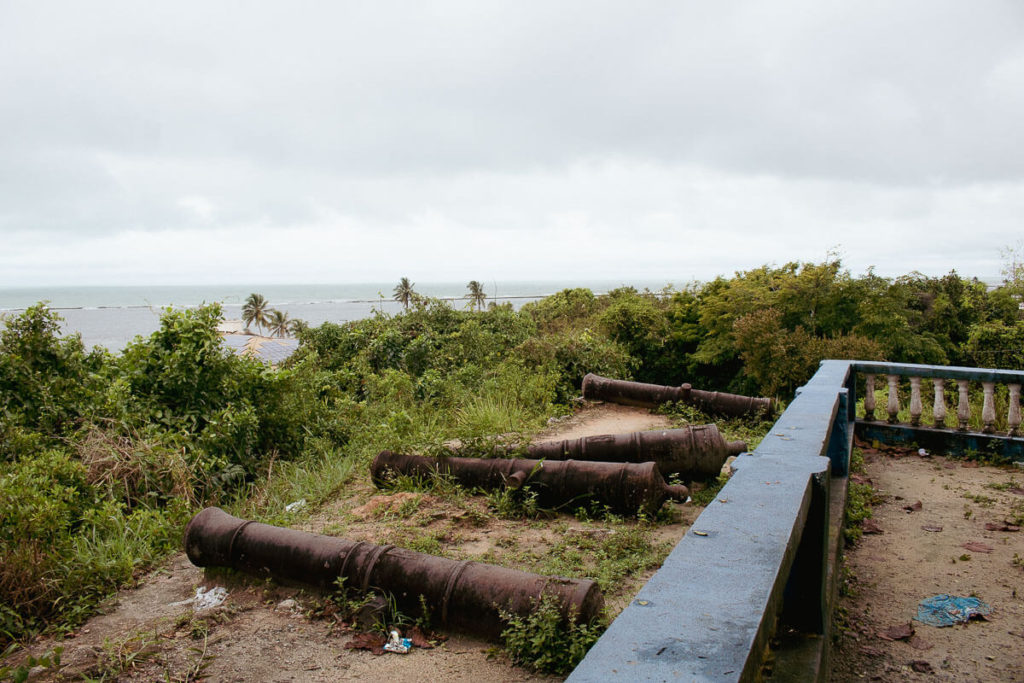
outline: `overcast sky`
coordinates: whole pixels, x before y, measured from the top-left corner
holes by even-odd
[[[0,2],[0,285],[264,283],[390,281],[406,275],[418,282],[542,278],[661,279],[677,283],[789,260],[820,261],[833,249],[857,275],[871,266],[885,276],[919,271],[998,277],[1002,248],[1024,238],[1024,2],[948,1],[594,2],[191,2]]]

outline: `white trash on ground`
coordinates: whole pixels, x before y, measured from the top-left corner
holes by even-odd
[[[411,639],[401,637],[398,631],[392,629],[388,642],[383,647],[384,651],[402,654],[408,654],[412,646]]]
[[[196,595],[180,602],[171,603],[171,606],[182,606],[191,604],[194,611],[199,611],[218,606],[223,603],[226,599],[228,592],[226,588],[219,586],[214,587],[208,590],[201,586],[196,589]]]
[[[306,499],[300,499],[300,500],[287,504],[284,508],[286,512],[291,512],[295,511],[300,510],[306,505]]]

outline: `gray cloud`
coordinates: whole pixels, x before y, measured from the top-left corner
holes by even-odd
[[[1024,111],[1024,10],[1017,2],[594,3],[203,3],[182,1],[171,3],[36,3],[0,5],[0,232],[23,246],[71,233],[97,244],[134,232],[188,230],[195,234],[262,229],[339,229],[331,220],[397,238],[444,225],[511,236],[571,236],[573,228],[607,240],[625,228],[651,245],[702,230],[753,243],[763,230],[821,253],[832,244],[860,245],[864,231],[943,234],[914,254],[935,266],[977,256],[975,268],[987,264],[1016,233],[1024,175],[1024,142],[1018,130]],[[870,264],[872,249],[850,245],[849,259]],[[46,259],[43,247],[22,246],[18,259]],[[45,279],[44,263],[16,271]],[[778,201],[757,191],[770,186]]]

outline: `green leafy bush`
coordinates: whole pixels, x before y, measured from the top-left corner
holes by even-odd
[[[581,331],[566,331],[543,337],[527,339],[516,352],[529,363],[542,370],[553,372],[558,379],[555,394],[555,402],[566,404],[579,395],[584,376],[590,372],[611,377],[627,379],[631,377],[631,370],[635,362],[626,350],[613,341],[586,329]]]
[[[971,330],[967,344],[967,355],[978,367],[990,367],[1019,370],[1024,370],[1024,321],[1017,321],[1010,326],[1002,321],[993,321],[976,326]]]
[[[562,617],[557,600],[545,595],[535,606],[534,610],[525,617],[502,611],[502,618],[508,623],[501,635],[506,650],[514,662],[537,671],[556,674],[567,674],[580,662],[605,629],[602,623],[582,624],[573,617],[567,621]]]
[[[548,331],[556,331],[575,324],[588,318],[599,308],[597,299],[591,290],[584,288],[566,289],[538,301],[524,305],[522,309],[523,313],[530,316],[537,324],[539,328]]]
[[[35,451],[44,441],[65,435],[75,427],[77,422],[93,412],[95,398],[103,382],[100,373],[107,358],[102,351],[85,352],[79,336],[58,337],[60,317],[40,303],[18,315],[7,319],[0,333],[0,460],[10,460]]]

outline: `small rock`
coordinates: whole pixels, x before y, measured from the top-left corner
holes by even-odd
[[[289,598],[281,601],[274,607],[275,611],[282,612],[295,612],[298,608],[298,603],[293,599]]]
[[[864,534],[880,534],[884,533],[883,529],[876,524],[873,520],[869,519],[865,519],[862,523],[861,527]]]
[[[922,673],[927,673],[929,674],[934,673],[934,670],[930,663],[924,660],[913,660],[911,663],[911,667],[915,672]]]

